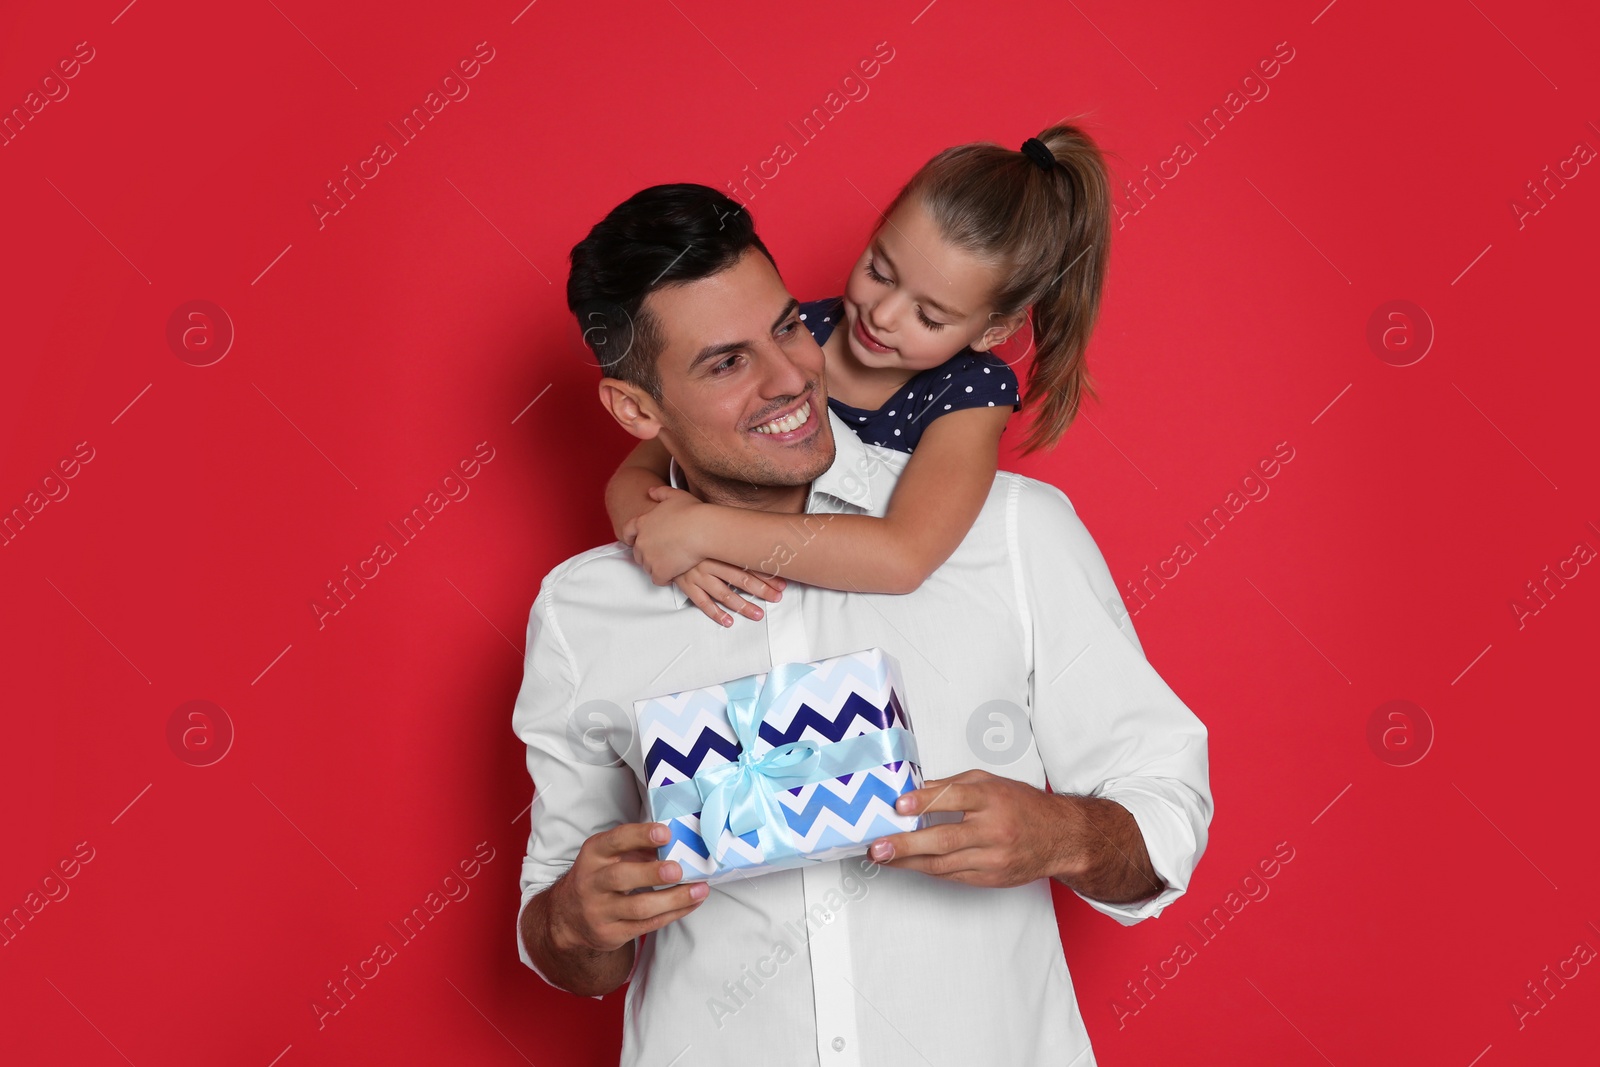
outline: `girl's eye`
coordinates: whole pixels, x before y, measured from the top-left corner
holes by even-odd
[[[866,263],[865,268],[865,272],[869,278],[880,283],[888,283],[889,279],[878,272],[875,268],[873,261],[869,259]]]
[[[917,310],[917,316],[924,326],[931,330],[935,331],[943,329],[947,324],[936,322],[927,317],[920,307]]]

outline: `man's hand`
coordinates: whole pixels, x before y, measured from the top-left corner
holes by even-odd
[[[668,829],[662,823],[627,823],[587,838],[570,870],[551,887],[550,938],[553,949],[563,953],[607,954],[630,944],[636,938],[691,913],[708,896],[710,887],[702,881],[667,889],[632,892],[643,887],[672,884],[683,877],[677,861],[659,861],[654,850],[668,839]]]
[[[1155,873],[1136,822],[1126,808],[1109,799],[1049,793],[1028,784],[973,768],[948,778],[925,781],[923,787],[899,797],[896,810],[905,815],[945,810],[963,812],[962,820],[880,838],[868,852],[870,858],[887,866],[903,867],[977,886],[1005,889],[1044,877],[1053,877],[1090,897],[1110,903],[1127,903],[1146,899],[1166,887]]]
[[[1066,842],[1060,797],[1027,784],[975,768],[944,779],[926,780],[922,788],[903,795],[896,804],[899,814],[921,814],[934,811],[961,811],[964,819],[880,838],[869,851],[869,857],[886,866],[907,868],[973,885],[996,888],[1013,887],[1062,872]]]
[[[661,823],[631,823],[592,836],[585,841],[572,867],[546,889],[532,898],[523,912],[520,931],[529,955],[554,985],[580,996],[603,996],[624,984],[634,961],[633,939],[687,915],[707,899],[710,886],[702,882],[661,890],[640,888],[675,883],[683,875],[677,862],[656,860],[653,849],[667,840],[667,828]]]
[[[696,533],[701,511],[709,506],[687,491],[667,486],[656,486],[648,492],[657,505],[631,519],[623,528],[622,540],[633,548],[634,561],[646,569],[655,585],[666,585],[707,557],[699,550]]]

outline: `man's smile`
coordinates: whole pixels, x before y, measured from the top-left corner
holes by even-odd
[[[817,432],[821,420],[816,417],[817,407],[814,395],[806,398],[797,406],[768,421],[755,426],[751,432],[769,440],[786,443],[802,440]]]

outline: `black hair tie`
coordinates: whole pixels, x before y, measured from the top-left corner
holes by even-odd
[[[1021,152],[1042,170],[1050,172],[1057,164],[1057,160],[1047,145],[1036,137],[1030,137],[1021,145]]]

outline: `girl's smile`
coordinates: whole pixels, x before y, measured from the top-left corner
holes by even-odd
[[[854,336],[869,353],[884,355],[893,354],[895,349],[877,340],[868,330],[858,310],[847,305],[847,316],[855,318]],[[856,311],[853,316],[848,316],[848,311]]]

